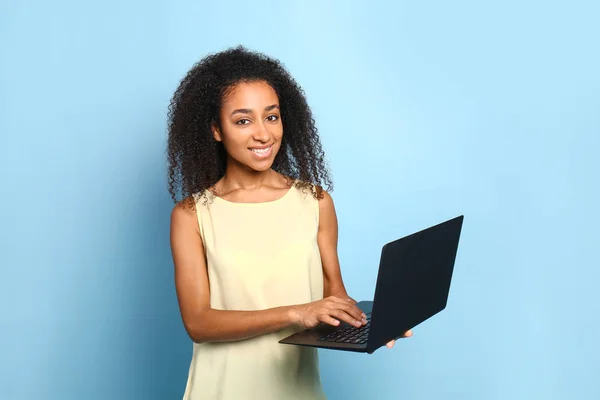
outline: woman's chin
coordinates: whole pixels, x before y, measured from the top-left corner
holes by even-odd
[[[263,172],[267,171],[271,169],[274,163],[274,158],[273,156],[262,159],[257,159],[253,157],[253,158],[249,160],[246,164],[247,167],[257,172]]]
[[[250,165],[248,165],[249,168],[254,171],[259,173],[266,172],[270,170],[273,164],[272,160],[269,162],[257,163],[253,163]]]

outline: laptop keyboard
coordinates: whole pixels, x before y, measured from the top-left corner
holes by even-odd
[[[367,324],[359,328],[354,327],[350,326],[334,331],[323,337],[318,340],[325,341],[338,343],[359,344],[363,344],[367,342],[369,332],[371,317],[371,313],[366,314]]]

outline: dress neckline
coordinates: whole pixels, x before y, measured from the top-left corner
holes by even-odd
[[[227,204],[241,206],[253,206],[268,205],[277,203],[282,201],[289,196],[292,191],[295,187],[296,182],[295,180],[291,187],[280,197],[272,200],[259,202],[238,202],[227,200],[221,197],[216,195],[209,191],[210,195],[216,200],[222,203]]]

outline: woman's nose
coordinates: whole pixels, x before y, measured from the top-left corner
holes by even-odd
[[[267,142],[270,138],[270,134],[266,126],[265,125],[261,125],[256,127],[259,128],[254,132],[253,137],[256,140],[262,142]]]

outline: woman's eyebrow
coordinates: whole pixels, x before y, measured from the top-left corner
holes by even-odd
[[[237,113],[242,114],[252,114],[253,110],[251,109],[243,108],[241,109],[237,109],[231,112],[233,113],[229,114],[232,116]],[[276,104],[275,104],[265,107],[265,111],[271,111],[275,109],[280,109],[280,107]]]

